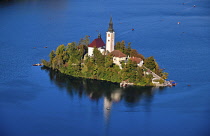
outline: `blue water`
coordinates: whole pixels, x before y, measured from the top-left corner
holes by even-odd
[[[114,136],[119,135],[124,136],[131,135],[154,136],[206,136],[210,135],[210,102],[209,98],[210,94],[210,74],[209,70],[210,64],[210,2],[207,0],[163,0],[159,1],[153,0],[146,1],[138,0],[94,0],[90,1],[86,0],[26,0],[22,1],[16,0],[12,0],[7,2],[2,0],[0,4],[0,120],[0,136],[59,136],[79,135],[102,136]],[[41,59],[48,59],[48,54],[60,44],[66,44],[74,41],[78,41],[86,35],[90,35],[90,41],[96,39],[99,30],[101,34],[104,42],[110,16],[113,16],[114,28],[116,35],[116,41],[121,41],[132,42],[131,46],[137,50],[146,57],[153,56],[162,68],[169,73],[169,78],[174,80],[179,83],[176,87],[168,88],[133,87],[124,89],[120,89],[118,85],[106,82],[73,78],[64,76],[55,72],[41,69],[41,67],[33,67],[32,64],[40,62]],[[136,30],[131,31],[132,27]],[[110,108],[108,111],[106,107]]]

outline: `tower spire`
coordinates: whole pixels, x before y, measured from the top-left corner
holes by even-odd
[[[108,32],[114,32],[113,26],[112,17],[110,17],[109,28],[108,27]]]

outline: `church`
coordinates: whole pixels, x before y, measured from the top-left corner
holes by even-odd
[[[94,39],[88,46],[88,56],[93,56],[93,51],[95,46],[103,55],[110,53],[111,53],[113,57],[113,63],[120,66],[121,68],[121,62],[123,61],[127,61],[129,59],[136,62],[139,67],[140,65],[140,68],[143,64],[143,60],[139,58],[133,57],[131,58],[129,57],[125,54],[118,50],[114,50],[115,38],[115,33],[113,28],[113,24],[112,17],[110,19],[108,30],[106,33],[106,42],[105,44],[101,37],[101,35],[99,32],[98,38]]]
[[[108,31],[106,33],[106,45],[104,42],[101,37],[101,35],[99,32],[98,38],[94,39],[90,45],[89,43],[88,50],[88,56],[93,56],[93,51],[95,46],[102,54],[106,54],[104,53],[107,52],[112,53],[110,52],[114,51],[115,35],[115,33],[113,27],[112,16],[110,19]]]

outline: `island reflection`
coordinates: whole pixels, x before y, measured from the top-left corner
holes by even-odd
[[[118,83],[113,83],[105,81],[101,81],[89,79],[77,78],[70,76],[65,75],[63,74],[58,71],[56,71],[42,67],[42,70],[45,70],[49,75],[51,81],[61,89],[65,89],[70,96],[73,97],[78,94],[79,98],[85,97],[89,97],[92,100],[97,102],[101,99],[104,99],[104,108],[110,108],[113,102],[125,101],[127,106],[133,106],[141,100],[144,99],[147,103],[151,102],[153,98],[154,92],[157,88],[153,87],[145,87],[133,86],[125,88],[120,88]],[[162,90],[165,88],[158,88],[158,90]]]

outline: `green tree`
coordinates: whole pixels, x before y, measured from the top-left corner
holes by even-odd
[[[104,66],[105,60],[105,56],[103,55],[102,54],[96,47],[94,47],[93,54],[94,61],[96,65],[100,66]]]
[[[60,55],[63,54],[64,49],[65,51],[65,47],[62,43],[62,45],[58,46],[56,50],[56,55]]]
[[[131,43],[129,41],[128,46],[126,50],[126,53],[125,54],[129,56],[130,56],[130,53],[132,49],[131,47]]]
[[[131,49],[130,51],[130,55],[129,53],[130,57],[135,57],[140,58],[144,60],[144,57],[141,53],[140,55],[136,49]]]
[[[130,53],[130,57],[137,57],[138,55],[138,53],[136,49],[131,49]]]
[[[126,49],[125,42],[123,39],[121,42],[117,42],[115,46],[115,50],[120,50],[122,53],[126,53]]]
[[[110,54],[109,54],[105,56],[105,68],[112,67],[113,65],[113,56]]]
[[[144,66],[153,71],[154,73],[156,66],[155,60],[153,56],[149,57],[144,60]]]
[[[143,76],[143,69],[141,67],[137,67],[136,77],[136,81],[135,82],[137,83],[141,81]]]
[[[163,71],[162,76],[163,79],[167,79],[168,77],[168,73],[164,72]]]
[[[74,43],[68,43],[67,48],[66,46],[66,50],[69,55],[73,55],[75,50],[76,50],[76,42],[72,42]]]
[[[52,50],[49,55],[50,59],[50,62],[51,64],[53,60],[56,55],[54,50]]]
[[[90,42],[89,37],[87,34],[85,37],[80,39],[79,44],[79,45],[83,45],[88,46]]]

